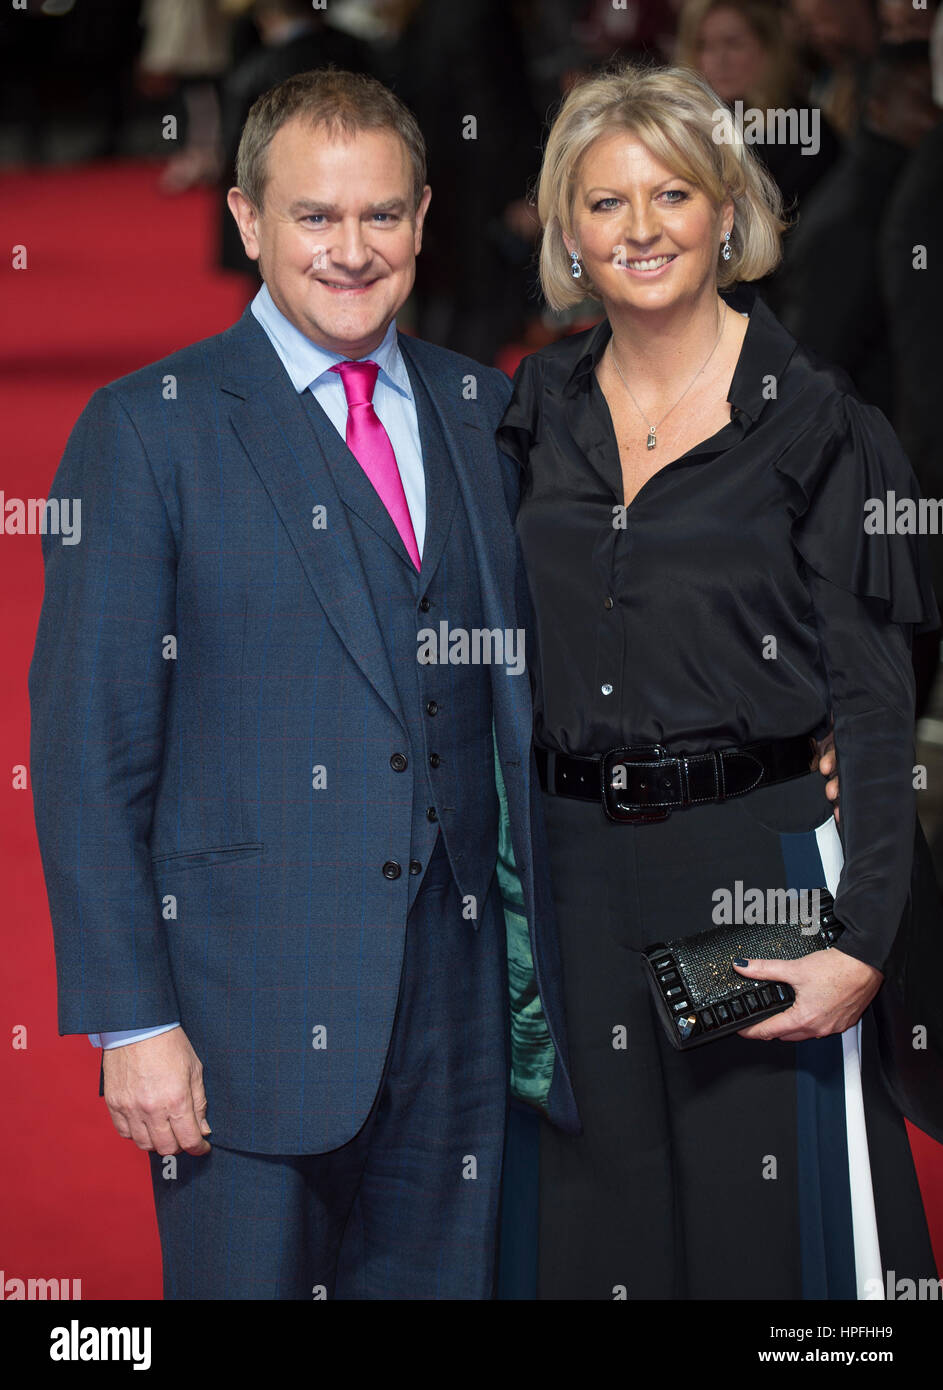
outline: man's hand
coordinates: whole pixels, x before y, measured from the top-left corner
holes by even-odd
[[[212,1148],[204,1136],[212,1131],[205,1118],[207,1103],[202,1078],[202,1065],[182,1028],[177,1027],[159,1035],[104,1051],[104,1096],[116,1130],[123,1137],[132,1139],[140,1149],[167,1155],[183,1152],[202,1156]]]
[[[825,790],[827,798],[835,803],[834,812],[835,822],[839,823],[839,779],[837,775],[837,760],[835,751],[834,734],[831,729],[826,737],[815,745],[816,751],[811,764],[811,770],[818,770],[827,780]]]
[[[778,981],[790,984],[795,991],[796,1000],[790,1008],[770,1018],[739,1031],[739,1036],[751,1039],[797,1041],[822,1037],[845,1030],[857,1021],[876,994],[884,978],[879,970],[841,952],[837,946],[796,960],[751,960],[746,967],[732,967],[743,977]]]

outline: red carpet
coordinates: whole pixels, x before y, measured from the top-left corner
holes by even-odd
[[[110,162],[64,171],[16,174],[0,180],[4,252],[0,406],[4,444],[0,485],[7,497],[45,497],[70,430],[92,392],[101,385],[186,344],[224,329],[237,318],[246,301],[239,278],[214,271],[216,201],[204,190],[169,199],[157,193],[158,166]],[[160,1257],[146,1155],[116,1135],[98,1091],[98,1054],[84,1037],[56,1035],[54,956],[29,790],[13,790],[13,768],[29,763],[27,678],[43,586],[39,538],[4,535],[0,535],[6,676],[1,713],[6,772],[0,809],[7,902],[4,925],[2,1081],[6,1115],[0,1224],[0,1268],[5,1278],[80,1278],[82,1298],[161,1298]],[[28,269],[10,270],[12,246],[26,246]],[[26,1049],[11,1048],[12,1029],[26,1028]]]
[[[18,789],[17,769],[27,766],[29,725],[26,680],[43,589],[39,538],[0,534],[6,677],[0,714],[6,768],[0,806],[7,903],[4,932],[2,1085],[6,1117],[0,1221],[0,1277],[81,1280],[82,1298],[160,1298],[160,1260],[146,1155],[115,1134],[98,1091],[98,1054],[83,1037],[57,1037],[54,959],[29,789]],[[58,172],[26,173],[0,179],[4,247],[26,247],[27,269],[11,270],[9,250],[4,250],[0,407],[5,448],[0,484],[6,497],[44,497],[75,419],[97,386],[234,322],[245,303],[241,282],[214,270],[216,202],[204,192],[164,199],[157,192],[157,169],[150,164],[111,163]],[[914,1154],[932,1225],[938,1264],[943,1268],[943,1148],[911,1129]]]

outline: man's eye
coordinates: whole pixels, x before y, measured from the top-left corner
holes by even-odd
[[[376,222],[381,222],[385,224],[389,224],[395,221],[396,219],[394,214],[387,212],[373,214],[373,220]]]
[[[302,220],[306,222],[310,222],[319,223],[323,221],[324,215],[322,214],[307,214]]]

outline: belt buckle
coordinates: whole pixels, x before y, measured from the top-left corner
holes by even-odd
[[[637,803],[620,802],[619,797],[625,794],[623,789],[613,786],[613,776],[616,767],[621,764],[649,764],[666,760],[670,756],[666,747],[660,744],[651,744],[612,749],[603,755],[602,780],[603,802],[605,811],[610,820],[619,823],[643,823],[663,821],[670,815],[671,808],[644,809]]]

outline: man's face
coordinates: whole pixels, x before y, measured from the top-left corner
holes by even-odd
[[[431,194],[427,186],[418,209],[413,207],[412,170],[406,146],[393,130],[364,131],[345,139],[301,120],[291,120],[278,130],[267,150],[267,180],[262,211],[255,209],[238,189],[229,190],[229,206],[237,221],[248,257],[259,260],[261,272],[276,306],[305,336],[324,348],[351,358],[364,357],[376,348],[412,289],[424,218]]]

